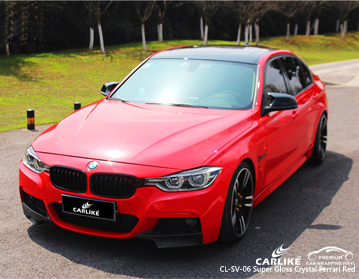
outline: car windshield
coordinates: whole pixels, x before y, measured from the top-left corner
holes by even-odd
[[[210,108],[229,109],[236,109],[243,110],[252,108],[254,96],[256,66],[254,65],[231,62],[200,60],[178,59],[156,59],[152,58],[143,65],[122,84],[110,98],[124,101],[141,103]]]

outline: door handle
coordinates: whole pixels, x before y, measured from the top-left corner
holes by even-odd
[[[292,114],[292,118],[294,118],[299,114],[299,110],[293,110]]]
[[[313,95],[313,99],[316,99],[318,97],[319,93],[314,93]]]

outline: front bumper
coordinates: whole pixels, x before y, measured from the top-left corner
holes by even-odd
[[[32,222],[37,225],[48,222],[51,222],[51,220],[48,215],[49,214],[45,214],[48,216],[45,216],[40,213],[35,209],[35,210],[30,207],[27,203],[23,202],[22,203],[23,211],[25,216]]]
[[[213,184],[206,189],[189,192],[165,192],[155,187],[145,186],[137,188],[135,194],[129,198],[117,199],[97,196],[91,193],[88,186],[86,193],[76,193],[57,188],[52,185],[49,173],[45,172],[38,174],[30,170],[21,162],[19,169],[19,177],[20,191],[23,204],[24,214],[32,221],[37,224],[42,222],[51,221],[63,228],[82,233],[105,237],[126,239],[135,237],[154,240],[158,247],[170,247],[185,246],[210,243],[217,240],[219,233],[225,201],[232,173],[232,169],[223,169]],[[40,154],[42,161],[49,163],[81,169],[88,174],[88,180],[91,174],[98,172],[125,173],[139,178],[164,176],[179,170],[175,170],[100,161],[100,167],[94,171],[89,172],[86,167],[90,160],[86,159],[46,154]],[[64,215],[61,211],[62,194],[70,195],[84,198],[115,202],[118,210],[117,222],[110,221],[100,222],[96,218],[86,217],[78,219],[76,215],[68,214]],[[43,202],[46,212],[40,212],[30,205],[23,193],[31,196]],[[197,217],[197,225],[192,227],[182,225],[187,218],[193,219]],[[121,224],[113,224],[121,221]],[[167,222],[167,226],[162,225]]]

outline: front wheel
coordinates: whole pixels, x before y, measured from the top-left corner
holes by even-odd
[[[250,167],[246,162],[242,162],[237,169],[232,179],[228,192],[223,214],[219,240],[226,243],[234,243],[239,241],[244,234],[248,227],[251,216],[253,204],[254,182],[252,171]]]
[[[312,164],[317,165],[319,165],[324,161],[326,153],[327,141],[327,118],[325,114],[326,113],[323,113],[320,119],[317,130],[315,141],[313,148],[312,156],[310,160]]]

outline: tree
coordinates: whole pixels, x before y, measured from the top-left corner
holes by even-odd
[[[256,46],[260,45],[259,44],[259,40],[260,30],[259,23],[260,21],[267,12],[272,11],[278,10],[278,2],[270,2],[272,1],[264,2],[256,1],[251,3],[255,21],[256,33]]]
[[[208,28],[210,19],[216,12],[220,4],[219,3],[214,1],[210,2],[204,1],[196,1],[196,3],[201,13],[201,15],[203,15],[205,27],[204,36],[204,45],[207,45],[208,37]]]
[[[146,2],[142,1],[137,1],[136,3],[135,1],[136,11],[137,13],[140,18],[141,22],[141,29],[143,48],[143,52],[147,52],[146,46],[145,29],[145,23],[151,14],[156,3],[155,1],[150,1]]]
[[[171,1],[172,0],[165,0],[163,1],[156,1],[155,4],[154,8],[157,20],[158,42],[163,42],[163,20],[167,9]]]
[[[10,55],[10,41],[12,36],[13,36],[11,28],[11,24],[12,22],[11,20],[13,16],[14,5],[16,4],[15,2],[11,2],[5,1],[7,2],[0,3],[3,5],[4,11],[5,20],[4,25],[4,35],[5,51],[6,55]]]
[[[238,32],[237,39],[237,45],[240,45],[240,41],[241,35],[242,23],[245,27],[245,42],[248,43],[248,36],[250,31],[249,26],[252,26],[253,23],[255,23],[256,31],[256,46],[260,45],[259,44],[259,22],[268,11],[272,10],[276,10],[278,4],[275,2],[251,1],[236,1],[232,2],[228,2],[227,5],[236,12],[237,18],[239,22]]]
[[[204,29],[203,16],[202,5],[201,5],[198,3],[196,3],[196,5],[200,15],[200,39],[203,40],[204,40]]]
[[[89,50],[91,50],[92,52],[94,45],[94,28],[95,22],[94,18],[93,13],[91,10],[88,10],[89,14],[88,17],[89,33],[90,31],[89,38],[90,36],[89,46]]]
[[[319,20],[321,13],[322,9],[328,5],[328,2],[326,1],[319,1],[315,3],[317,4],[316,5],[314,11],[315,15],[314,26],[313,25],[314,29],[313,34],[316,35],[320,34],[319,33]]]
[[[240,45],[241,34],[242,24],[246,25],[251,15],[248,10],[248,5],[246,5],[246,2],[242,1],[234,1],[232,2],[227,2],[227,4],[229,8],[234,10],[237,16],[237,18],[239,22],[239,24],[237,36],[237,45]]]
[[[89,50],[93,49],[93,44],[94,30],[92,26],[96,23],[98,28],[100,44],[101,52],[103,54],[105,54],[104,40],[103,37],[101,22],[101,16],[105,13],[112,2],[114,0],[111,0],[105,7],[103,10],[102,8],[106,3],[102,1],[85,1],[83,2],[85,6],[89,12],[90,21],[91,23],[91,19],[93,23],[94,24],[90,25],[90,39]]]
[[[343,41],[347,30],[347,20],[350,12],[358,8],[359,6],[359,2],[345,1],[342,1],[338,2],[333,2],[329,3],[333,10],[335,10],[338,18],[339,20],[341,36],[341,38]]]
[[[73,38],[71,34],[78,34],[79,28],[73,30],[69,30],[68,26],[72,26],[81,21],[81,11],[73,7],[82,6],[82,3],[78,4],[74,2],[57,1],[59,2],[49,1],[4,1],[1,6],[3,7],[3,17],[0,21],[1,22],[0,35],[2,34],[2,41],[4,45],[5,54],[9,54],[30,53],[48,50],[61,49],[65,47],[77,46],[75,42],[80,42]],[[76,12],[77,18],[72,16]]]
[[[27,53],[29,45],[34,38],[43,43],[43,16],[42,3],[23,1],[25,2],[11,2],[5,1],[5,46],[6,54],[10,56],[10,49],[13,54],[22,53]],[[34,26],[31,21],[30,15],[35,15],[36,23],[36,28],[33,28]]]
[[[306,17],[306,31],[305,35],[308,37],[310,34],[311,29],[315,26],[315,32],[313,33],[318,33],[319,23],[319,18],[321,6],[322,6],[324,2],[322,1],[309,1],[305,3],[307,4],[303,6],[302,11],[304,14],[305,19]],[[313,26],[311,26],[311,24],[310,20],[314,12],[314,14],[316,13],[315,17],[315,21]]]
[[[280,12],[287,17],[287,28],[286,41],[289,42],[290,36],[290,21],[292,17],[293,17],[298,13],[303,10],[308,3],[309,2],[303,1],[291,1],[289,2],[282,2],[280,6]]]

